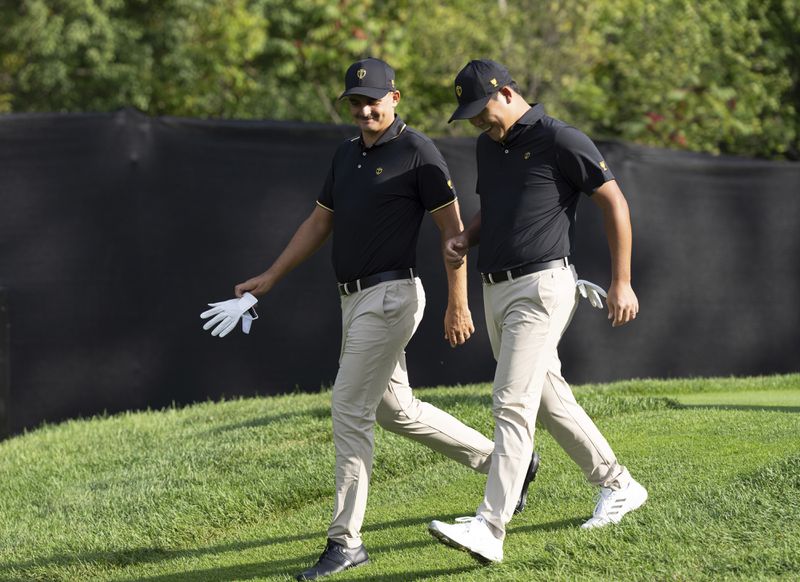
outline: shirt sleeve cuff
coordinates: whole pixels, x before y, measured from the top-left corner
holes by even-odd
[[[432,214],[454,203],[457,199],[458,198],[453,198],[453,199],[442,205],[428,211],[428,212]]]

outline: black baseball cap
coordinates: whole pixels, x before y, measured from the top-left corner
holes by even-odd
[[[504,86],[513,82],[508,70],[502,65],[492,60],[484,59],[470,61],[457,75],[455,79],[455,93],[459,106],[448,121],[449,123],[456,119],[469,119],[479,114],[484,108],[493,94],[497,92]]]
[[[349,95],[363,95],[375,99],[383,98],[387,93],[396,91],[395,84],[395,72],[386,62],[375,58],[367,58],[353,63],[348,69],[345,75],[345,90],[339,98],[341,99]]]

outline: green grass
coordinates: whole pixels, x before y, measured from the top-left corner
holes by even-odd
[[[576,387],[575,393],[608,438],[620,459],[650,491],[649,503],[613,528],[585,532],[577,526],[592,513],[594,491],[545,431],[537,432],[536,446],[544,458],[538,479],[532,486],[528,509],[510,523],[503,564],[481,567],[466,554],[441,546],[426,533],[428,521],[474,514],[486,478],[398,436],[378,430],[371,494],[363,535],[372,559],[368,566],[343,573],[331,580],[797,580],[800,570],[800,374],[760,378],[632,381]],[[199,580],[286,580],[315,561],[323,546],[331,508],[334,463],[328,393],[205,403],[181,409],[125,414],[48,426],[0,443],[0,580],[189,582]],[[483,385],[417,390],[420,397],[442,407],[487,434],[491,434],[490,386]]]
[[[793,408],[795,412],[800,412],[800,390],[769,390],[765,391],[743,391],[739,392],[686,394],[676,395],[676,399],[682,404],[725,406],[742,406],[770,408]]]

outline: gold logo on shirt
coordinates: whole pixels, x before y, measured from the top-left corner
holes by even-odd
[[[531,152],[527,151],[529,152],[525,152],[523,156],[524,159],[527,160],[530,158],[531,154]]]
[[[496,79],[497,78],[492,78],[490,81],[493,87],[497,87],[498,83]]]
[[[376,175],[380,175],[383,171],[382,167],[377,167],[375,171]]]
[[[460,85],[456,85],[455,90],[457,96],[460,97],[461,97],[463,90],[461,86]]]
[[[605,161],[600,160],[599,165],[603,171],[608,171],[608,168],[605,162]]]
[[[356,75],[359,79],[363,79],[366,75],[367,71],[363,68],[359,68],[356,74]]]
[[[451,189],[453,188],[452,182],[453,181],[449,179],[447,182],[448,187]]]

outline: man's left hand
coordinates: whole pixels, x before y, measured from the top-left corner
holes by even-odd
[[[608,318],[612,323],[612,327],[619,327],[633,320],[637,317],[639,310],[639,305],[637,297],[629,283],[618,283],[612,281],[607,297],[608,313]]]
[[[475,332],[470,310],[466,307],[456,307],[448,305],[445,316],[444,323],[444,339],[448,341],[452,347],[464,344],[471,336]]]

